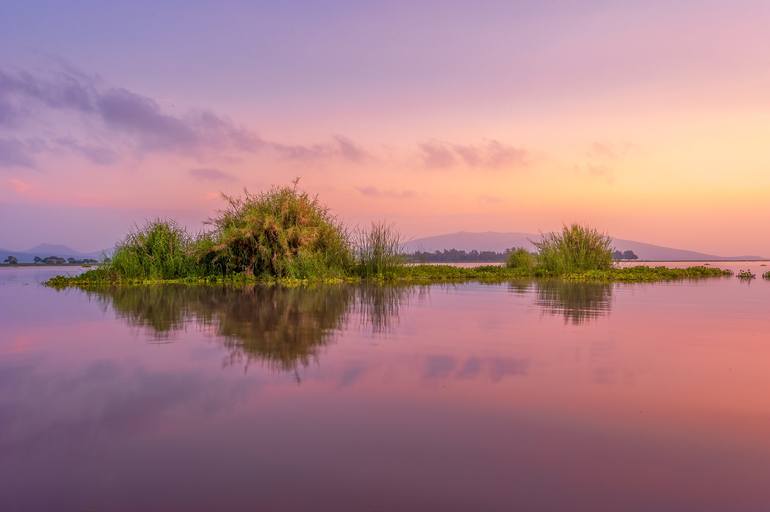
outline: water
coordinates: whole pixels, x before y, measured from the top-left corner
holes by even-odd
[[[245,289],[165,287],[56,292],[37,284],[58,269],[0,269],[0,511],[415,510],[552,511],[766,511],[770,506],[770,284],[760,278],[748,284],[732,278],[695,282],[630,285],[570,285],[555,282],[416,287],[338,287]],[[736,264],[761,274],[760,263]]]

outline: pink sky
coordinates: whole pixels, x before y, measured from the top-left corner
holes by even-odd
[[[64,243],[85,251],[109,247],[134,224],[156,216],[174,216],[195,229],[222,204],[219,195],[289,183],[295,176],[352,226],[385,218],[410,237],[457,231],[547,231],[571,221],[587,222],[617,237],[720,254],[770,254],[770,238],[763,236],[770,221],[770,57],[766,41],[770,7],[762,1],[712,2],[558,2],[544,6],[537,2],[368,3],[326,2],[311,6],[235,5],[223,10],[201,4],[159,7],[141,2],[108,10],[84,4],[67,10],[11,2],[0,10],[0,248],[23,249],[41,242]]]

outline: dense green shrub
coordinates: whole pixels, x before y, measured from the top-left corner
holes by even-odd
[[[371,225],[370,231],[359,231],[355,245],[356,269],[358,274],[362,277],[384,276],[393,275],[404,262],[402,251],[401,235],[391,226],[382,222],[376,222]]]
[[[224,274],[239,273],[257,276],[304,278],[316,277],[343,276],[353,266],[353,259],[349,237],[345,229],[316,198],[309,197],[307,193],[298,191],[295,187],[280,187],[254,195],[246,192],[244,198],[226,197],[229,206],[208,222],[214,227],[213,231],[199,240],[196,252],[207,271]]]
[[[187,232],[173,221],[157,219],[132,232],[121,242],[116,247],[111,259],[105,265],[102,271],[116,279],[174,279],[198,275],[199,270],[192,252],[192,239]]]
[[[551,233],[544,235],[541,240],[534,243],[538,250],[538,267],[545,272],[556,275],[560,275],[572,272],[580,272],[594,270],[606,270],[612,268],[613,261],[612,256],[611,238],[595,229],[574,224],[570,226],[564,226],[561,232]]]
[[[518,269],[527,271],[531,271],[537,266],[537,255],[530,252],[523,248],[513,248],[508,254],[506,261],[506,267],[514,269]]]

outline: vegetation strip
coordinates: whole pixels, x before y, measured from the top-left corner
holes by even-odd
[[[131,233],[116,246],[113,256],[98,267],[77,276],[56,276],[45,283],[54,287],[113,284],[188,283],[275,283],[294,285],[306,283],[371,281],[376,282],[429,283],[472,281],[495,282],[527,278],[558,278],[570,281],[601,281],[644,282],[683,279],[693,279],[731,275],[729,271],[702,266],[678,268],[640,266],[620,268],[614,266],[611,239],[597,230],[579,225],[565,226],[561,232],[547,234],[534,244],[538,252],[532,253],[520,248],[508,251],[505,265],[488,265],[466,268],[447,265],[408,265],[401,252],[401,236],[386,223],[373,223],[370,229],[353,233],[340,223],[318,199],[293,187],[278,187],[256,195],[247,193],[241,198],[225,197],[228,206],[207,222],[212,229],[194,237],[172,220],[156,220]]]

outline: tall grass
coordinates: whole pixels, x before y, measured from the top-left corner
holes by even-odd
[[[199,269],[192,253],[193,240],[183,227],[170,220],[157,219],[147,223],[144,227],[135,229],[122,242],[118,243],[111,259],[103,271],[114,277],[132,279],[172,279],[199,275]]]
[[[556,275],[594,270],[607,270],[612,268],[612,242],[610,237],[593,228],[574,224],[568,226],[564,226],[561,232],[545,234],[540,241],[533,242],[538,250],[538,266],[541,270]]]
[[[277,187],[265,192],[254,195],[246,192],[244,198],[224,196],[229,206],[208,222],[214,227],[213,232],[201,238],[198,244],[198,255],[209,272],[225,274],[240,273],[256,276],[287,277],[300,278],[342,276],[353,266],[353,260],[350,239],[347,231],[316,198],[311,198],[307,193],[298,191],[296,187]]]
[[[404,262],[401,236],[392,226],[382,222],[373,222],[368,231],[360,231],[357,235],[355,242],[356,270],[361,277],[385,277],[394,275]]]

